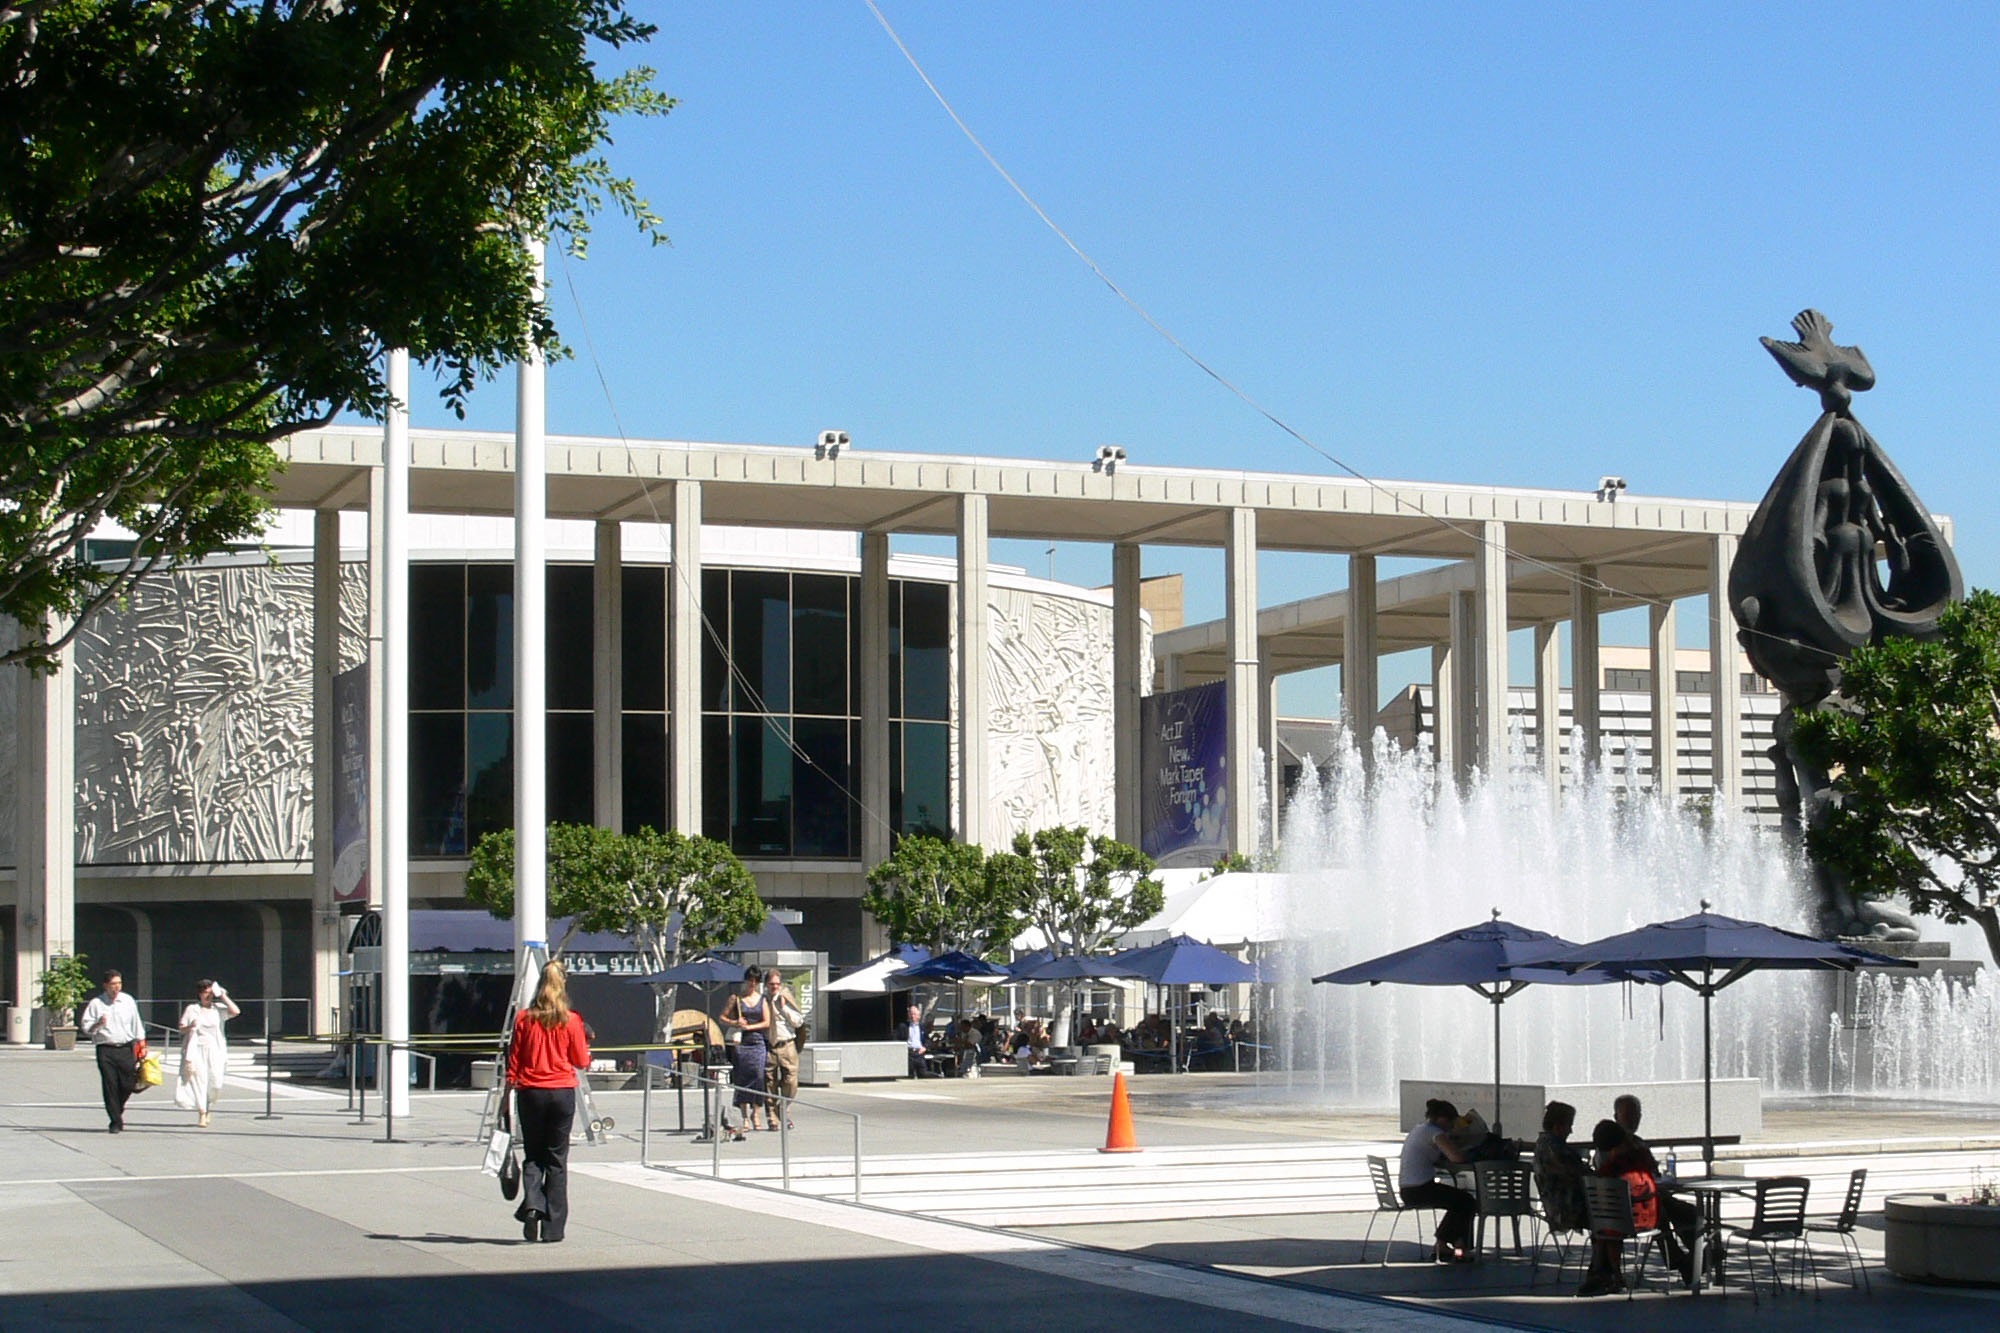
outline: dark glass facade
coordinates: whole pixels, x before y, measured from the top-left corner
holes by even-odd
[[[747,858],[852,859],[860,852],[860,812],[856,801],[858,578],[845,574],[712,568],[702,573],[703,829]],[[412,567],[411,855],[460,857],[483,833],[512,825],[512,576],[508,564],[426,563]],[[949,831],[949,585],[890,581],[891,823],[899,830]],[[672,568],[629,564],[622,573],[623,820],[626,831],[667,826],[672,781],[667,746],[667,604]],[[548,567],[548,815],[552,821],[592,821],[592,568],[572,563]]]

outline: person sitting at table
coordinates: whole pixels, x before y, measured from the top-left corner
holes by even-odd
[[[1437,1098],[1426,1101],[1424,1120],[1409,1131],[1402,1148],[1399,1175],[1400,1194],[1406,1206],[1436,1209],[1442,1212],[1435,1234],[1435,1254],[1438,1262],[1466,1262],[1470,1257],[1465,1247],[1477,1208],[1474,1194],[1434,1179],[1440,1162],[1463,1163],[1466,1157],[1451,1140],[1450,1132],[1459,1114],[1452,1103]]]
[[[1541,1131],[1534,1148],[1533,1173],[1542,1204],[1545,1222],[1552,1231],[1569,1232],[1588,1230],[1589,1219],[1583,1181],[1590,1169],[1581,1154],[1568,1141],[1574,1129],[1576,1109],[1565,1102],[1551,1101],[1545,1109]]]
[[[1108,1045],[1123,1045],[1124,1037],[1115,1023],[1108,1019],[1098,1029],[1097,1044]]]
[[[1634,1226],[1640,1230],[1659,1227],[1661,1198],[1657,1176],[1650,1164],[1650,1154],[1613,1120],[1599,1121],[1591,1137],[1598,1159],[1597,1176],[1623,1179],[1627,1183]],[[1619,1294],[1626,1290],[1621,1270],[1622,1238],[1608,1235],[1593,1238],[1593,1264],[1578,1295]],[[1687,1283],[1691,1280],[1691,1253],[1679,1244],[1671,1228],[1665,1231],[1666,1258]]]
[[[982,1033],[977,1021],[969,1021],[961,1025],[956,1048],[959,1075],[967,1077],[977,1077],[982,1053]]]
[[[1643,1109],[1639,1097],[1628,1093],[1614,1099],[1614,1120],[1625,1132],[1632,1152],[1641,1159],[1656,1181],[1662,1174],[1657,1160],[1649,1147],[1637,1132],[1643,1117]],[[1690,1200],[1663,1195],[1661,1205],[1671,1239],[1678,1242],[1680,1248],[1691,1253],[1700,1223],[1700,1209]]]
[[[1079,1046],[1097,1044],[1098,1036],[1094,1019],[1087,1015],[1082,1020],[1077,1033],[1076,1042]]]

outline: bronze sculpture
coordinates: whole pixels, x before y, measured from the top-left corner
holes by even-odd
[[[1833,344],[1827,317],[1809,308],[1792,320],[1799,342],[1760,339],[1794,383],[1818,391],[1823,411],[1775,478],[1747,529],[1730,572],[1729,597],[1750,664],[1776,686],[1784,700],[1772,751],[1784,824],[1796,836],[1820,823],[1833,797],[1827,776],[1802,760],[1790,742],[1798,712],[1833,705],[1844,657],[1860,645],[1899,636],[1925,638],[1935,634],[1939,612],[1963,596],[1963,579],[1955,559],[1927,508],[1851,409],[1853,394],[1874,387],[1875,375],[1861,349]],[[1824,925],[1832,933],[1912,940],[1918,935],[1909,917],[1888,903],[1862,899],[1825,867],[1814,867]]]

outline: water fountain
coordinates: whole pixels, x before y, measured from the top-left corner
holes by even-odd
[[[1392,1106],[1399,1077],[1481,1078],[1491,1067],[1491,1031],[1487,1006],[1462,988],[1314,986],[1309,977],[1482,920],[1496,907],[1511,921],[1582,941],[1693,912],[1705,898],[1724,914],[1810,931],[1814,912],[1805,868],[1777,831],[1732,814],[1671,807],[1640,786],[1629,761],[1572,776],[1559,807],[1516,745],[1507,773],[1476,777],[1462,790],[1439,780],[1427,747],[1405,753],[1376,734],[1372,781],[1351,744],[1319,771],[1308,765],[1283,814],[1280,868],[1289,874],[1290,945],[1272,1027],[1296,1082],[1313,1100],[1346,1106]],[[1859,984],[1863,1032],[1838,1013],[1838,988],[1826,974],[1757,973],[1732,988],[1716,1007],[1716,1075],[1760,1078],[1767,1094],[1847,1094],[1991,1101],[2000,1090],[2000,1063],[1988,1041],[2000,1018],[2000,986],[1988,970],[1974,985],[1864,978]],[[1700,1001],[1680,986],[1529,987],[1508,1001],[1502,1031],[1509,1082],[1642,1082],[1700,1077]]]

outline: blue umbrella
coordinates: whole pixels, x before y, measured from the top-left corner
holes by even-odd
[[[1258,968],[1185,934],[1177,934],[1158,944],[1126,950],[1113,956],[1116,961],[1135,968],[1138,974],[1153,984],[1162,986],[1223,985],[1250,983],[1259,980]],[[1171,1066],[1178,1071],[1178,1020],[1169,1022]]]
[[[1576,946],[1558,955],[1538,960],[1538,966],[1559,968],[1578,974],[1597,968],[1652,968],[1703,996],[1705,1164],[1713,1166],[1711,1005],[1714,994],[1755,970],[1855,970],[1863,966],[1915,969],[1917,963],[1759,923],[1748,922],[1712,913],[1705,899],[1699,913]]]
[[[1016,976],[1028,969],[1050,961],[1055,956],[1051,950],[1041,949],[1022,955],[1006,966],[1010,974]]]
[[[1043,959],[1024,967],[1018,964],[1010,970],[1013,980],[1039,982],[1068,981],[1109,978],[1113,979],[1136,978],[1143,975],[1139,971],[1112,958],[1084,955],[1069,955]]]
[[[1501,1004],[1528,983],[1599,984],[1625,980],[1661,981],[1661,975],[1599,970],[1570,971],[1546,966],[1547,960],[1576,946],[1549,933],[1522,927],[1501,919],[1496,907],[1490,921],[1447,933],[1432,940],[1313,978],[1315,983],[1375,985],[1385,983],[1468,987],[1488,999],[1492,1006],[1494,1034],[1494,1133],[1500,1132],[1499,1107],[1501,1083]]]
[[[955,949],[896,974],[896,982],[943,981],[959,983],[986,984],[1004,983],[1012,979],[1005,966],[987,962]]]

